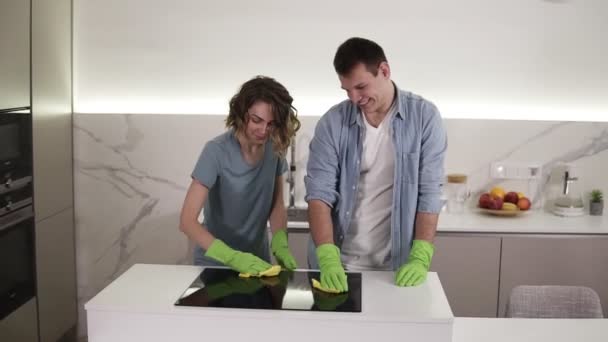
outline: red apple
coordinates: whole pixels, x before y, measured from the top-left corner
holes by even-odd
[[[491,198],[489,193],[484,193],[480,195],[480,196],[478,204],[480,208],[489,208]]]
[[[502,208],[503,200],[504,199],[498,196],[492,196],[492,199],[494,202],[493,208],[490,209],[501,210]]]
[[[519,199],[519,195],[515,192],[513,192],[511,191],[506,194],[504,198],[504,202],[508,202],[510,203],[517,204]]]
[[[525,197],[523,197],[518,200],[517,205],[520,210],[526,210],[530,209],[531,205],[531,203],[529,199]]]

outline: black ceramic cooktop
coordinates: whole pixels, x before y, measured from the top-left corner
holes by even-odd
[[[328,294],[312,288],[311,278],[319,279],[319,271],[282,271],[277,277],[251,278],[239,278],[237,272],[224,268],[211,268],[205,268],[174,304],[181,306],[228,308],[282,310],[321,311],[346,312],[361,312],[361,273],[347,272],[349,292],[338,294]]]

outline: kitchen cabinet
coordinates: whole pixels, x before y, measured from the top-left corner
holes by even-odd
[[[529,236],[503,237],[498,317],[504,317],[507,304],[511,290],[518,285],[557,285],[588,286],[595,290],[600,296],[605,317],[608,317],[608,268],[605,264],[608,260],[608,236],[555,236],[545,235],[543,236]]]
[[[496,317],[497,309],[500,262],[500,250],[501,238],[494,236],[476,236],[468,233],[467,235],[438,235],[435,240],[436,248],[431,267],[431,271],[437,272],[453,312],[455,316],[476,317]]]
[[[18,0],[2,0],[0,8],[0,109],[30,107],[30,1]]]
[[[0,341],[38,342],[38,329],[36,329],[37,323],[37,316],[36,299],[35,297],[0,321]]]
[[[40,318],[39,325],[41,341],[56,341],[74,327],[77,320],[76,281],[75,266],[75,237],[73,231],[73,209],[70,208],[58,214],[36,223],[36,255],[38,290],[38,305]]]
[[[75,336],[77,320],[77,304],[74,212],[73,203],[72,126],[71,40],[72,36],[72,2],[68,0],[45,1],[41,0],[32,0],[32,44],[31,48],[32,88],[32,101],[34,200],[36,227],[36,249],[38,305],[40,337],[41,342],[52,342]]]

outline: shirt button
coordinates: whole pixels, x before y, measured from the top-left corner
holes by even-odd
[[[356,188],[356,186],[353,186],[352,189],[355,190]]]
[[[360,162],[360,160],[357,160],[357,164],[361,163]]]
[[[348,212],[347,210],[346,215],[349,215],[349,211]]]

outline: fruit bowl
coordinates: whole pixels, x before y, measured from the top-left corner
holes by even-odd
[[[521,214],[526,211],[516,209],[518,210],[505,210],[499,209],[501,210],[494,209],[490,209],[482,208],[478,207],[479,212],[490,215],[499,216],[510,217],[517,216]]]

